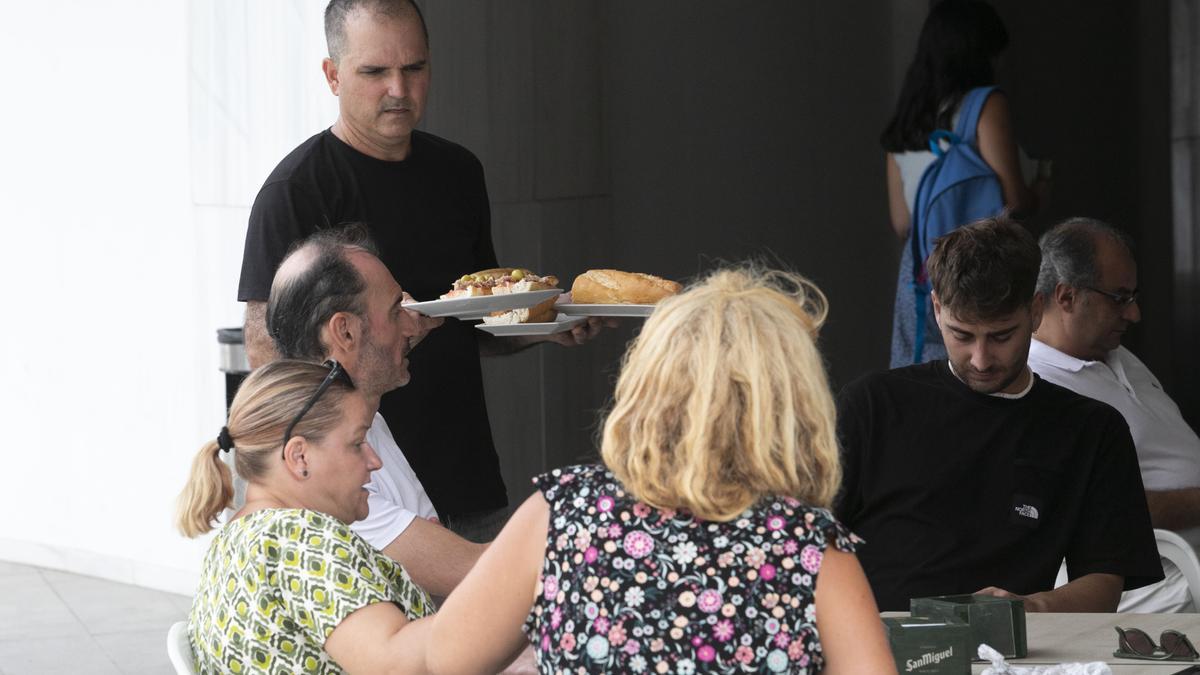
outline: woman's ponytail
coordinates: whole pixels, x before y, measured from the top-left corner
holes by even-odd
[[[221,460],[218,441],[206,442],[194,458],[188,481],[178,500],[176,526],[186,537],[193,538],[212,530],[214,520],[231,502],[234,494],[231,469]]]

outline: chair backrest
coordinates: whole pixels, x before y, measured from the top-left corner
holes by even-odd
[[[170,627],[167,638],[167,651],[169,659],[177,675],[198,675],[194,665],[194,659],[187,632],[187,624],[184,620],[175,623]]]
[[[1172,531],[1160,529],[1154,529],[1155,538],[1160,556],[1169,560],[1176,565],[1183,574],[1187,582],[1194,607],[1200,610],[1200,563],[1194,550],[1181,536]]]

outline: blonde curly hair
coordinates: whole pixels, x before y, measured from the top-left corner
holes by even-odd
[[[626,353],[613,402],[602,429],[601,459],[632,495],[657,508],[685,509],[706,520],[729,521],[765,496],[789,496],[814,506],[829,507],[841,478],[835,426],[835,407],[815,337],[827,314],[827,299],[811,281],[793,273],[748,265],[715,271],[677,296],[662,301]]]

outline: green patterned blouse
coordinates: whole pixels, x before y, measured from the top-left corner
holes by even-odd
[[[377,551],[337,519],[315,511],[296,509],[262,509],[226,524],[213,541],[205,557],[199,585],[189,619],[189,637],[200,673],[343,673],[322,647],[340,621],[357,609],[378,602],[394,602],[411,620],[432,613],[432,603],[424,591],[414,584],[401,566]]]

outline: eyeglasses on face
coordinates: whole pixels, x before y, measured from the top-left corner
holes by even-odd
[[[1138,300],[1139,290],[1135,289],[1128,293],[1115,293],[1088,286],[1084,286],[1083,288],[1107,297],[1120,307],[1128,306]]]
[[[334,359],[325,360],[323,366],[331,368],[329,372],[315,391],[298,413],[292,420],[286,429],[283,439],[284,449],[281,450],[281,458],[285,458],[286,445],[292,436],[296,426],[311,409],[335,380],[340,380],[349,385],[353,385],[344,368]]]
[[[1188,661],[1200,660],[1200,655],[1185,634],[1174,630],[1164,630],[1160,636],[1159,644],[1155,644],[1148,634],[1137,628],[1124,629],[1119,627],[1114,627],[1118,634],[1118,649],[1113,653],[1114,657],[1134,659]]]

